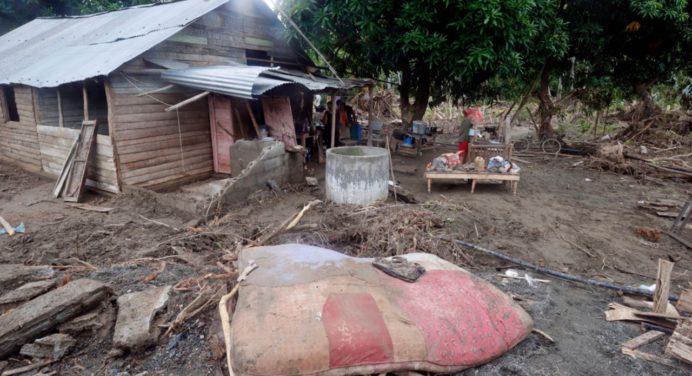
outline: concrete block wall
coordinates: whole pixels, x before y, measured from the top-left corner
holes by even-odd
[[[233,144],[230,151],[232,164],[231,166],[233,177],[229,183],[231,187],[227,190],[224,198],[227,203],[231,203],[246,199],[252,193],[265,187],[268,180],[275,180],[278,184],[297,183],[304,181],[303,166],[303,155],[298,153],[287,153],[283,143],[274,141],[252,141],[242,140]]]

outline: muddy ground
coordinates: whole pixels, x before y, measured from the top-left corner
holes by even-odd
[[[578,159],[567,157],[526,157],[516,198],[499,185],[479,184],[472,195],[467,184],[434,184],[430,194],[422,177],[424,166],[435,154],[431,151],[421,158],[394,157],[396,177],[404,187],[415,193],[421,203],[416,205],[388,202],[379,206],[356,210],[327,203],[308,212],[296,230],[278,235],[270,243],[294,242],[324,246],[353,255],[387,255],[417,251],[432,252],[456,263],[514,295],[535,320],[535,326],[554,338],[554,344],[535,333],[502,357],[486,365],[461,373],[465,375],[644,375],[648,374],[683,375],[684,371],[621,355],[620,344],[642,332],[636,324],[605,321],[603,312],[609,302],[620,300],[618,292],[532,275],[552,281],[531,287],[522,281],[504,282],[496,275],[512,265],[451,244],[439,237],[456,237],[550,268],[595,279],[635,286],[654,283],[658,258],[675,260],[672,289],[677,294],[692,281],[692,254],[685,247],[664,235],[658,243],[646,242],[635,233],[637,227],[667,228],[673,223],[636,207],[639,200],[672,199],[689,200],[691,187],[683,182],[636,178],[572,166]],[[115,208],[106,215],[64,206],[61,200],[51,198],[53,181],[5,164],[0,165],[0,214],[13,224],[24,222],[27,234],[10,237],[0,235],[0,263],[50,264],[66,276],[64,280],[87,277],[110,283],[116,295],[156,286],[179,284],[159,322],[168,324],[207,284],[223,293],[233,286],[232,278],[224,279],[239,248],[268,232],[311,200],[324,197],[322,187],[289,186],[281,194],[262,189],[203,226],[199,217],[159,205],[155,193],[136,190],[115,197],[91,194],[86,199],[91,204]],[[73,354],[48,368],[62,375],[129,375],[154,374],[177,375],[222,375],[226,371],[217,311],[212,308],[187,321],[148,350],[110,358],[111,337],[83,334]],[[18,355],[11,358],[7,369],[27,364],[27,360]],[[309,173],[321,178],[323,173],[319,166],[311,165]],[[646,350],[660,351],[660,343]],[[219,278],[201,278],[211,273]]]

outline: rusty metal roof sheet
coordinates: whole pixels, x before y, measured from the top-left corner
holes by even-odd
[[[310,91],[315,92],[330,90],[342,90],[366,85],[369,81],[361,80],[344,80],[344,85],[335,79],[313,76],[300,72],[267,67],[240,65],[221,65],[194,67],[169,70],[162,73],[162,79],[169,82],[194,88],[246,99],[254,99],[263,94],[280,86],[289,85],[299,85]]]
[[[194,88],[246,99],[253,99],[253,88],[259,76],[265,71],[278,68],[241,65],[233,65],[205,66],[170,70],[166,71],[162,73],[162,79],[172,83]]]
[[[134,58],[173,35],[200,17],[229,1],[230,0],[187,0],[170,3],[147,5],[127,8],[116,11],[92,15],[55,18],[38,18],[0,37],[0,84],[16,83],[39,87],[54,87],[62,84],[108,74],[126,62]]]

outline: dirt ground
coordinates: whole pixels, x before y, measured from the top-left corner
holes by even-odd
[[[500,358],[481,367],[465,371],[462,375],[645,375],[649,374],[684,375],[685,371],[627,357],[620,352],[621,343],[641,333],[638,325],[605,321],[603,312],[609,302],[621,300],[617,292],[531,274],[551,281],[530,288],[525,281],[504,282],[496,275],[512,265],[438,239],[442,237],[458,238],[560,271],[631,286],[654,283],[658,258],[676,261],[671,292],[678,293],[692,281],[692,254],[680,244],[664,235],[658,243],[647,242],[634,233],[637,227],[669,228],[673,220],[660,218],[637,207],[638,200],[673,199],[685,202],[691,195],[689,183],[641,179],[572,166],[578,159],[567,157],[536,157],[520,163],[522,173],[517,197],[499,185],[479,184],[472,195],[467,184],[434,184],[430,194],[422,177],[425,164],[436,154],[430,150],[422,158],[394,157],[396,179],[422,202],[415,205],[389,202],[359,210],[325,203],[309,211],[296,229],[271,239],[273,244],[292,242],[319,245],[353,255],[372,256],[421,251],[433,252],[467,269],[514,295],[532,316],[536,327],[554,338],[555,344],[535,334]],[[309,165],[309,173],[320,178],[321,187],[289,186],[281,194],[261,190],[204,226],[197,216],[159,205],[154,193],[136,190],[117,196],[88,195],[87,203],[115,208],[106,214],[68,207],[50,195],[54,182],[4,164],[0,165],[0,215],[13,224],[25,223],[26,235],[0,236],[0,263],[49,264],[71,279],[87,277],[106,282],[114,289],[114,296],[152,286],[174,285],[190,287],[176,289],[160,322],[169,322],[208,285],[225,292],[233,286],[232,278],[201,278],[210,273],[220,277],[231,268],[237,249],[271,230],[311,200],[323,198],[323,172],[319,166]],[[82,335],[75,350],[63,360],[49,367],[61,375],[154,375],[222,375],[226,371],[218,315],[214,306],[177,327],[170,336],[162,336],[156,346],[120,357],[109,357],[111,336]],[[8,369],[28,363],[19,355],[12,357]],[[660,351],[660,343],[647,350]]]

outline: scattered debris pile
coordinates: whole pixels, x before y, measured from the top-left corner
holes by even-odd
[[[670,261],[659,259],[657,276],[653,301],[639,300],[623,296],[623,303],[610,303],[605,313],[607,321],[626,321],[640,324],[644,333],[639,336],[625,342],[622,346],[622,353],[634,357],[688,371],[692,370],[692,337],[692,288],[688,288],[680,296],[676,307],[669,302],[670,280],[674,264]],[[667,335],[671,335],[670,339],[664,347],[664,355],[642,350],[643,346],[659,341]]]
[[[347,206],[327,205],[322,210],[326,227],[331,230],[327,233],[328,242],[321,242],[317,244],[340,244],[350,254],[358,256],[388,257],[413,252],[426,252],[439,255],[453,246],[434,238],[434,234],[445,226],[445,221],[433,211],[417,206],[403,206],[393,207],[389,206],[367,207],[355,210]]]
[[[691,145],[692,141],[688,136],[692,131],[692,115],[681,111],[673,111],[655,114],[649,117],[642,119],[638,119],[635,115],[628,118],[626,113],[623,120],[629,122],[629,126],[618,134],[616,138],[625,142],[630,141],[640,145],[654,146],[659,148],[682,147]]]
[[[597,145],[590,150],[592,155],[587,163],[590,167],[638,176],[653,176],[663,178],[679,178],[692,179],[692,173],[692,118],[691,114],[679,112],[673,112],[657,113],[645,119],[640,119],[630,116],[628,121],[630,125],[615,137],[619,141]]]

